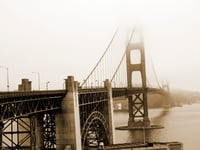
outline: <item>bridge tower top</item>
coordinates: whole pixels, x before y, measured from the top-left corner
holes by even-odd
[[[143,42],[139,43],[130,43],[127,49],[126,50],[127,69],[127,78],[128,88],[132,88],[133,87],[133,83],[134,77],[132,77],[133,73],[134,72],[139,71],[141,73],[141,77],[142,87],[145,88],[146,88],[146,77],[145,60],[145,55]],[[140,63],[132,63],[131,58],[131,52],[134,51],[139,51],[140,53],[140,61],[141,59]]]

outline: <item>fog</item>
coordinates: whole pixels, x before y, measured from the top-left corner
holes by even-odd
[[[40,1],[28,1],[24,0],[16,1],[11,1],[1,0],[0,5],[0,65],[9,68],[10,89],[15,91],[22,78],[28,78],[32,81],[33,89],[37,89],[37,75],[31,72],[39,72],[41,80],[41,89],[45,89],[46,82],[49,81],[49,89],[56,89],[63,88],[64,79],[69,75],[74,75],[76,80],[83,81],[95,65],[103,53],[113,34],[117,27],[125,31],[123,33],[128,33],[132,27],[136,25],[142,29],[145,45],[147,58],[151,57],[160,82],[168,80],[171,88],[176,88],[199,91],[200,62],[199,57],[200,41],[199,37],[200,33],[199,27],[200,23],[199,1],[195,0],[163,0],[165,1],[153,0],[148,1],[142,0],[127,0],[93,1],[89,0],[61,1],[48,0]],[[0,67],[0,90],[6,90],[6,69]]]

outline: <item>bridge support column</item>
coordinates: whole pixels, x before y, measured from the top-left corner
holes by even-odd
[[[42,124],[43,119],[43,115],[41,116],[37,115],[35,116],[31,116],[30,118],[31,138],[31,150],[39,150],[43,148],[44,147],[43,138],[43,122]]]
[[[149,127],[150,125],[150,121],[148,115],[148,108],[147,95],[147,88],[144,88],[143,98],[144,104],[143,108],[144,106],[144,118],[143,122],[144,120],[144,125],[145,127]]]
[[[130,96],[129,94],[128,99],[128,104],[129,110],[128,108],[129,112],[129,115],[128,126],[131,126],[130,123],[134,122],[133,111],[133,104],[132,95]]]
[[[129,95],[128,98],[129,111],[129,115],[128,126],[131,127],[150,127],[150,121],[148,116],[148,112],[147,95],[147,91],[145,88],[144,91],[141,93],[137,93],[133,95]]]
[[[2,122],[0,122],[0,150],[4,147],[1,146],[3,146],[2,141],[3,143],[2,139],[3,135],[3,131],[4,123]]]
[[[109,128],[109,144],[115,144],[115,139],[114,141],[115,137],[114,132],[114,128],[113,113],[113,102],[112,93],[112,89],[110,81],[107,79],[104,83],[106,88],[108,92],[108,112]]]
[[[69,149],[70,150],[80,150],[82,149],[81,142],[80,122],[79,108],[78,95],[78,83],[75,81],[73,76],[70,76],[66,79],[65,79],[67,94],[63,100],[62,101],[62,107],[61,111],[56,114],[56,149],[59,150]]]

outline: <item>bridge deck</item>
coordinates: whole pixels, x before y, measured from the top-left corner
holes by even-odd
[[[64,90],[49,90],[47,91],[43,90],[45,91],[21,91],[5,92],[0,92],[0,99],[10,98],[15,97],[19,97],[34,96],[51,95],[56,94],[60,94],[62,95],[68,91]],[[128,89],[125,87],[121,88],[112,88],[113,92],[115,93],[120,92],[124,94],[122,95],[126,95],[128,93],[133,93],[140,92],[144,90],[144,88],[140,87],[139,87]],[[78,90],[80,94],[87,93],[96,93],[100,92],[105,91],[105,88],[87,88],[85,89],[80,89]],[[152,88],[147,88],[148,93],[149,92],[152,92],[163,93],[163,91],[162,89]],[[115,97],[115,94],[114,95]]]
[[[148,143],[142,144],[128,143],[114,144],[109,146],[105,146],[104,150],[174,150],[174,149],[178,150],[182,150],[183,144],[179,142],[175,142],[177,141],[173,142],[160,142]],[[87,150],[99,150],[99,148],[91,147],[87,147]]]

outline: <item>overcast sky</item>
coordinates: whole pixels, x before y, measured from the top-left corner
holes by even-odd
[[[37,89],[37,75],[31,72],[39,72],[41,80],[41,89],[45,89],[45,83],[50,80],[49,89],[62,88],[64,79],[69,75],[74,75],[76,80],[82,81],[87,76],[98,60],[104,51],[117,27],[129,28],[136,24],[142,28],[146,51],[152,58],[158,77],[160,81],[168,80],[171,88],[175,88],[200,91],[200,2],[197,0],[131,0],[79,0],[20,0],[16,1],[12,0],[0,0],[0,66],[9,67],[10,89],[15,91],[22,78],[28,78],[32,81],[33,89]],[[6,90],[6,69],[0,68],[0,90]]]

